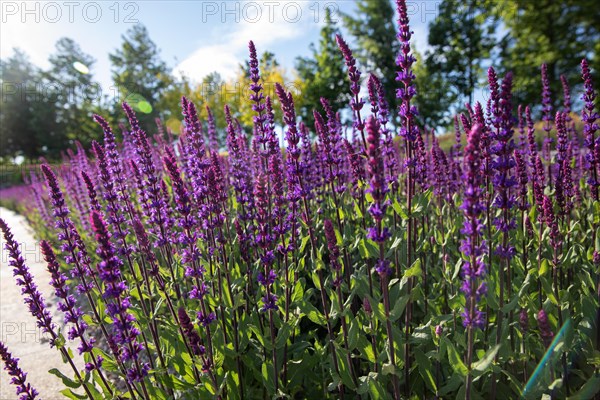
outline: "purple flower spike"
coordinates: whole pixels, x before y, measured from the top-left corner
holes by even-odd
[[[351,91],[353,95],[359,94],[360,90],[360,77],[361,73],[358,70],[356,66],[356,61],[351,50],[348,45],[345,41],[340,35],[336,35],[336,41],[339,48],[345,60],[346,65],[348,68],[348,73],[351,84]],[[351,105],[354,110],[358,110],[362,108],[363,104],[361,103],[354,103]]]
[[[28,383],[26,383],[26,378],[27,374],[20,369],[18,365],[18,359],[12,357],[11,353],[8,350],[4,343],[0,342],[0,357],[5,364],[4,368],[12,378],[11,383],[16,386],[16,393],[19,397],[20,400],[33,400],[38,396],[38,392]]]
[[[51,334],[50,346],[53,347],[56,336],[54,332],[55,327],[50,313],[42,296],[37,287],[21,254],[18,243],[16,242],[10,229],[4,220],[0,218],[0,229],[3,233],[5,244],[5,248],[8,252],[9,260],[9,266],[13,267],[13,274],[16,278],[16,284],[22,287],[21,292],[25,303],[28,307],[31,314],[36,318],[38,327],[42,328],[43,332]]]
[[[207,127],[208,125],[207,133],[209,146],[212,151],[218,152],[220,147],[218,139],[215,119],[211,109],[206,105],[207,117]]]
[[[278,299],[276,295],[272,293],[266,293],[262,298],[263,305],[260,309],[260,311],[265,312],[269,311],[270,310],[275,310],[275,312],[278,308],[276,303]]]
[[[549,323],[548,317],[545,311],[542,308],[538,313],[537,318],[541,336],[545,346],[548,347],[551,343],[554,336],[554,333],[553,333]]]
[[[128,288],[121,274],[122,261],[117,256],[116,250],[111,241],[109,232],[101,214],[93,211],[90,218],[95,237],[99,245],[97,252],[101,260],[97,265],[99,276],[105,284],[104,291],[102,295],[106,302],[106,311],[113,320],[113,337],[116,345],[120,345],[123,349],[120,355],[121,362],[133,361],[133,365],[127,372],[127,376],[130,383],[142,380],[147,373],[149,366],[144,363],[140,365],[138,358],[144,346],[136,340],[141,331],[134,325],[135,317],[128,311],[131,305],[130,298],[126,296]]]
[[[195,355],[200,356],[204,354],[201,350],[202,346],[200,344],[201,340],[190,319],[187,313],[183,307],[178,308],[178,318],[188,343],[190,347],[191,352]]]
[[[69,217],[69,210],[67,206],[62,192],[59,186],[56,176],[49,166],[44,164],[40,167],[46,179],[53,208],[53,215],[55,218],[55,226],[60,232],[57,238],[63,243],[60,249],[68,254],[65,259],[68,264],[74,264],[75,268],[72,269],[72,275],[80,279],[82,284],[77,288],[80,293],[85,293],[92,289],[86,278],[93,275],[90,265],[91,261],[88,255],[86,247],[77,230],[73,223]]]
[[[69,294],[68,288],[66,284],[67,280],[66,276],[60,271],[60,267],[53,250],[47,241],[41,241],[40,245],[42,253],[47,264],[47,268],[52,278],[50,282],[51,286],[55,289],[55,295],[61,300],[57,304],[57,308],[65,314],[65,324],[72,324],[68,332],[68,336],[70,340],[80,339],[80,345],[79,350],[80,354],[92,351],[93,339],[87,342],[84,336],[87,325],[81,318],[83,314],[82,309],[76,306],[76,300],[74,296]]]
[[[410,41],[413,33],[410,29],[407,6],[405,0],[397,0],[396,3],[398,14],[398,20],[399,30],[397,36],[400,43],[400,52],[397,57],[396,64],[399,68],[397,72],[396,81],[401,82],[402,86],[397,90],[396,97],[402,101],[399,107],[399,114],[401,118],[401,122],[400,135],[409,142],[413,142],[416,138],[418,133],[418,129],[412,122],[417,114],[416,108],[410,105],[411,100],[416,94],[416,89],[414,84],[415,76],[411,66],[416,62],[416,58],[411,53]]]
[[[548,196],[544,195],[543,198],[543,213],[544,221],[550,229],[550,241],[551,245],[555,250],[559,248],[562,242],[560,238],[560,233],[558,228],[558,224],[553,208],[552,200]]]
[[[93,183],[90,178],[86,173],[87,172],[83,171],[81,173],[82,179],[83,179],[86,186],[88,192],[88,196],[90,200],[90,207],[92,210],[99,211],[101,210],[100,204],[98,203],[96,190],[95,189]]]
[[[520,312],[519,317],[519,321],[520,327],[522,332],[525,333],[528,331],[529,319],[527,311],[524,307]]]
[[[477,124],[472,127],[468,137],[468,143],[465,149],[466,167],[466,174],[465,178],[466,184],[463,203],[461,207],[465,215],[464,227],[461,232],[465,237],[461,242],[460,249],[467,259],[463,261],[462,275],[463,283],[461,289],[467,298],[465,310],[462,315],[464,326],[483,329],[484,325],[483,313],[475,305],[486,292],[485,276],[486,272],[486,267],[482,257],[484,253],[485,241],[481,240],[481,233],[484,228],[480,216],[484,209],[483,196],[481,187],[482,183],[481,169],[482,159],[480,144],[482,128]]]
[[[384,177],[384,169],[380,146],[380,136],[379,125],[375,118],[369,118],[367,121],[367,140],[368,146],[367,151],[368,159],[367,168],[370,178],[370,187],[369,192],[372,194],[374,202],[378,204],[377,208],[372,213],[373,217],[378,220],[382,219],[386,207],[383,203],[387,189]]]
[[[581,118],[584,123],[583,133],[584,139],[584,144],[588,149],[586,156],[589,166],[589,176],[587,182],[590,188],[593,200],[599,200],[599,194],[598,189],[600,186],[600,182],[598,168],[600,161],[598,154],[600,146],[599,140],[595,138],[595,134],[600,128],[597,122],[600,116],[595,110],[595,102],[597,95],[593,85],[591,74],[587,60],[583,59],[581,63],[582,75],[584,82],[584,93],[582,97],[584,104],[584,108],[582,112]]]
[[[341,266],[339,262],[340,252],[339,248],[337,244],[337,239],[334,228],[332,222],[328,219],[324,219],[324,228],[327,244],[330,254],[330,261],[331,265],[334,270],[340,270]]]
[[[360,84],[360,72],[356,66],[356,61],[348,45],[342,37],[338,34],[336,34],[336,41],[339,48],[345,61],[345,63],[348,69],[348,75],[350,82],[350,89],[352,96],[350,102],[350,107],[353,113],[353,126],[355,130],[360,132],[365,150],[367,145],[365,140],[364,131],[365,125],[360,112],[364,105],[364,100],[359,97],[361,85]]]

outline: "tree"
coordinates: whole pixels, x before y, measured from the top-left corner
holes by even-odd
[[[29,60],[26,54],[19,49],[15,49],[12,57],[0,62],[0,72],[2,87],[2,95],[0,101],[0,156],[5,157],[12,157],[20,155],[31,161],[41,156],[52,158],[58,157],[60,150],[64,145],[65,139],[56,121],[56,107],[47,94],[47,84],[39,70]]]
[[[396,35],[396,24],[394,20],[394,10],[390,0],[361,0],[356,3],[358,9],[354,16],[343,15],[344,24],[351,34],[356,40],[358,49],[355,54],[362,66],[379,77],[385,89],[387,102],[393,115],[397,114],[397,107],[396,90],[399,86],[395,80],[397,68],[395,60],[400,48]]]
[[[252,127],[255,113],[252,109],[253,102],[249,98],[251,93],[250,88],[249,63],[247,60],[244,65],[241,65],[237,77],[232,81],[227,83],[225,87],[221,86],[221,94],[223,104],[229,104],[232,108],[234,114],[246,128]],[[275,121],[282,121],[282,116],[281,109],[279,105],[279,100],[275,93],[275,84],[278,83],[286,87],[285,72],[276,59],[273,53],[267,51],[261,54],[259,61],[259,67],[264,95],[270,97],[275,117]]]
[[[200,84],[196,88],[194,92],[194,96],[202,106],[198,111],[202,115],[206,117],[202,119],[207,120],[206,105],[210,108],[215,120],[220,143],[225,143],[225,132],[226,124],[224,111],[224,107],[227,103],[227,99],[232,100],[237,92],[227,92],[228,86],[226,82],[219,73],[215,71],[205,76]]]
[[[49,57],[50,69],[44,73],[48,83],[51,88],[52,100],[55,104],[57,112],[57,121],[63,134],[70,140],[78,140],[86,147],[90,146],[92,140],[100,138],[101,133],[92,119],[94,113],[106,114],[102,109],[102,102],[100,85],[93,80],[92,70],[95,60],[89,55],[83,52],[77,43],[69,38],[61,38],[56,44],[56,53]]]
[[[160,116],[157,105],[164,92],[169,86],[171,82],[170,71],[165,62],[161,60],[157,46],[150,38],[147,29],[142,25],[135,25],[122,36],[123,42],[121,48],[109,56],[112,66],[112,78],[119,91],[121,101],[128,101],[138,113],[138,117],[143,126],[147,129],[154,125],[154,119]],[[120,106],[116,109],[120,110]]]
[[[483,0],[446,0],[440,3],[439,11],[436,17],[429,25],[428,43],[432,48],[426,52],[426,59],[427,69],[440,74],[441,79],[451,86],[454,97],[459,104],[454,104],[461,108],[465,101],[473,103],[473,95],[483,71],[482,66],[483,62],[490,57],[496,42],[493,35],[497,24],[495,19],[485,19],[490,15],[486,14]]]
[[[335,40],[335,35],[341,32],[333,21],[330,10],[326,8],[325,23],[321,30],[318,49],[311,43],[312,57],[296,58],[296,68],[300,82],[300,88],[301,96],[296,99],[297,113],[308,126],[312,127],[314,123],[313,108],[323,112],[319,98],[324,97],[329,100],[333,110],[337,112],[347,107],[350,100],[350,84],[346,72],[346,68],[341,54]]]
[[[160,111],[162,123],[175,134],[179,134],[182,121],[182,112],[181,103],[182,95],[197,104],[198,100],[199,99],[194,97],[194,90],[188,77],[184,76],[180,78],[173,78],[163,92],[163,94],[157,104],[157,110]]]
[[[415,83],[417,94],[414,98],[414,102],[419,112],[417,119],[420,125],[424,127],[427,131],[447,126],[452,122],[451,106],[457,102],[457,94],[452,90],[450,82],[446,80],[441,72],[422,62],[423,57],[416,51],[413,52],[417,60],[413,67],[413,71],[415,75]]]
[[[508,30],[503,40],[502,65],[505,71],[513,71],[515,92],[513,104],[539,105],[541,98],[541,88],[540,67],[543,62],[547,64],[552,99],[555,110],[560,107],[562,100],[562,92],[560,75],[564,74],[575,91],[581,84],[580,69],[579,65],[582,58],[587,57],[591,62],[597,78],[600,71],[600,13],[596,12],[598,4],[593,0],[540,0],[533,2],[491,2],[495,7],[490,7],[490,12],[499,16]]]

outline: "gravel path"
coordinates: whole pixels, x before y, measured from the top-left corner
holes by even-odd
[[[8,266],[8,253],[4,248],[4,239],[0,236],[1,254],[0,261],[0,338],[6,345],[13,356],[19,359],[19,365],[27,374],[27,381],[40,392],[40,397],[47,400],[62,399],[66,398],[58,393],[65,388],[59,378],[46,372],[53,368],[57,368],[67,376],[74,376],[70,367],[63,363],[59,352],[54,348],[49,348],[47,336],[37,327],[35,318],[31,316],[20,294],[20,288],[16,286],[11,267]],[[10,227],[17,242],[21,243],[21,250],[28,266],[46,302],[50,304],[54,314],[54,322],[62,326],[63,317],[57,314],[54,304],[55,300],[52,289],[49,283],[50,278],[38,244],[24,217],[4,208],[0,208],[0,218],[4,219]],[[9,383],[11,379],[2,366],[0,373],[0,399],[17,399],[15,386]],[[80,358],[77,363],[80,367],[84,364]],[[77,355],[76,345],[71,346]]]

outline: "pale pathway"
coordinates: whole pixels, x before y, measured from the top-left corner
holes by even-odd
[[[6,345],[15,358],[19,358],[19,366],[28,373],[27,381],[40,392],[40,398],[48,400],[61,399],[66,398],[58,392],[65,388],[59,378],[48,373],[49,369],[56,368],[71,378],[74,374],[68,364],[63,364],[59,351],[55,348],[50,348],[48,344],[47,335],[41,333],[23,300],[19,288],[15,283],[11,268],[8,264],[9,259],[8,253],[4,248],[4,238],[0,236],[1,253],[0,262],[0,338]],[[38,243],[24,217],[4,208],[0,208],[0,218],[4,219],[12,231],[16,241],[21,244],[21,251],[40,291],[46,301],[51,307],[53,319],[57,325],[63,326],[63,317],[56,309],[56,300],[53,294],[53,290],[49,283],[50,279]],[[10,382],[10,377],[4,369],[4,364],[0,359],[0,399],[17,399],[15,388]],[[72,350],[77,354],[77,344],[71,343]],[[78,359],[80,367],[82,362]]]

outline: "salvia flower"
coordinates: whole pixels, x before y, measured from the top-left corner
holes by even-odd
[[[216,314],[213,312],[205,313],[201,311],[197,312],[197,318],[200,323],[203,327],[208,327],[212,322],[216,320]]]
[[[220,146],[218,139],[216,123],[214,115],[211,110],[209,106],[206,106],[207,116],[207,133],[209,146],[212,151],[219,151]]]
[[[90,208],[95,211],[100,211],[101,207],[99,203],[97,198],[97,194],[93,183],[90,178],[85,171],[81,172],[82,179],[83,179],[86,186],[88,192],[88,196],[90,200]]]
[[[397,89],[396,97],[401,100],[399,111],[401,122],[400,135],[408,141],[411,142],[415,140],[418,133],[418,128],[412,122],[418,113],[416,107],[410,105],[411,100],[416,94],[416,88],[414,84],[415,76],[411,66],[416,62],[416,58],[411,53],[410,42],[413,32],[410,30],[407,6],[405,0],[396,0],[399,30],[397,36],[400,43],[400,52],[397,57],[396,64],[399,68],[397,72],[396,81],[401,82],[402,86]]]
[[[389,230],[382,227],[382,221],[385,215],[387,207],[385,199],[388,189],[385,180],[383,160],[381,154],[379,125],[375,118],[371,116],[367,120],[366,128],[367,132],[367,141],[368,145],[367,152],[368,159],[367,164],[367,168],[370,186],[367,190],[371,194],[373,201],[369,209],[369,211],[375,222],[375,226],[369,229],[367,234],[368,238],[376,242],[382,243],[390,237]]]
[[[256,133],[256,139],[259,145],[262,145],[262,151],[267,152],[268,142],[269,139],[266,135],[265,123],[267,122],[266,107],[264,100],[263,87],[260,82],[261,80],[257,51],[254,43],[251,40],[248,45],[250,59],[248,63],[249,67],[248,74],[251,80],[249,97],[252,103],[252,109],[255,113],[253,120],[254,126]]]
[[[517,110],[518,118],[518,124],[519,138],[518,147],[520,151],[524,151],[526,147],[527,143],[527,140],[525,132],[525,122],[523,106],[520,103]]]
[[[550,230],[550,241],[551,245],[554,249],[558,249],[562,242],[560,238],[560,233],[558,227],[558,223],[556,219],[555,214],[553,210],[553,206],[552,202],[548,196],[544,194],[543,199],[543,214],[544,220],[546,224]]]
[[[540,334],[544,343],[545,347],[548,347],[551,343],[554,336],[554,333],[553,333],[549,323],[548,317],[545,311],[542,308],[538,313],[537,317],[538,321],[538,325],[540,330]]]
[[[365,176],[364,159],[360,150],[357,149],[356,150],[354,144],[344,138],[344,144],[351,169],[351,173],[352,193],[355,198],[362,196],[361,183],[365,181]]]
[[[126,181],[126,176],[123,169],[123,161],[121,155],[118,151],[115,136],[107,121],[98,115],[94,115],[94,120],[102,127],[104,134],[104,150],[106,157],[109,172],[113,180],[114,180],[119,202],[125,206],[129,205],[130,197],[128,187]]]
[[[543,64],[541,68],[542,84],[542,119],[544,122],[543,130],[547,133],[544,139],[542,149],[545,160],[549,161],[551,156],[551,148],[553,140],[550,136],[550,132],[552,129],[551,125],[553,120],[552,111],[552,101],[550,89],[550,84],[548,76],[548,68],[547,64]],[[549,176],[551,182],[553,177]]]
[[[597,250],[593,252],[593,264],[597,266],[600,266],[600,251],[597,251]]]
[[[548,65],[544,63],[541,68],[542,90],[542,120],[547,123],[545,124],[544,129],[547,133],[550,129],[550,125],[552,121],[552,101],[550,88],[550,84],[548,74]]]
[[[521,211],[527,211],[529,208],[528,197],[527,199],[528,189],[527,187],[528,181],[527,164],[524,158],[523,154],[521,150],[515,150],[514,155],[516,164],[517,172],[517,179],[519,186],[519,202],[518,206]]]
[[[21,293],[30,312],[37,319],[37,326],[41,328],[44,333],[50,333],[52,337],[50,341],[50,346],[53,347],[56,336],[54,332],[55,328],[51,315],[42,296],[37,287],[21,253],[19,246],[14,237],[10,229],[4,220],[0,218],[0,230],[2,230],[5,243],[5,248],[8,252],[9,260],[9,264],[13,269],[13,274],[16,278],[16,284],[21,287]]]
[[[287,184],[287,199],[289,202],[290,213],[288,215],[288,220],[289,228],[292,232],[296,232],[298,204],[302,196],[302,163],[300,162],[301,152],[301,148],[299,147],[300,137],[296,121],[296,115],[292,93],[287,93],[279,83],[276,83],[275,90],[280,102],[283,115],[284,122],[287,126],[285,137],[287,141],[285,165],[285,169]]]
[[[515,248],[509,244],[508,232],[516,227],[516,223],[510,215],[510,210],[515,202],[514,195],[511,194],[512,188],[517,185],[517,181],[511,171],[516,165],[513,155],[515,145],[512,138],[513,134],[512,107],[511,102],[512,76],[509,72],[502,81],[500,92],[494,95],[494,101],[490,103],[495,130],[490,134],[495,141],[490,150],[495,156],[492,162],[492,167],[496,172],[493,177],[492,182],[496,191],[496,195],[493,205],[503,211],[502,217],[494,219],[494,224],[498,230],[504,233],[502,243],[497,246],[496,253],[499,257],[509,262],[515,253]],[[490,67],[490,85],[497,92],[497,80],[494,69]]]
[[[277,304],[278,297],[275,294],[271,293],[266,293],[261,299],[263,304],[260,309],[260,311],[265,312],[269,312],[267,311],[272,310],[276,311],[278,309]]]
[[[581,63],[582,75],[584,82],[584,93],[582,97],[584,103],[584,107],[582,111],[581,118],[584,123],[583,133],[584,139],[584,145],[588,148],[588,152],[586,158],[589,164],[589,174],[588,181],[593,199],[599,200],[598,189],[600,182],[597,168],[600,162],[597,156],[598,149],[600,145],[594,135],[600,128],[599,124],[595,122],[600,118],[599,114],[595,110],[595,100],[598,94],[594,89],[591,74],[587,60],[583,59]]]
[[[483,312],[477,308],[476,304],[487,291],[487,287],[485,281],[486,267],[482,257],[484,253],[485,241],[481,240],[483,228],[483,223],[480,216],[484,209],[482,189],[482,178],[480,173],[482,157],[480,149],[481,126],[477,124],[472,127],[465,150],[466,173],[465,177],[466,185],[463,203],[461,207],[465,215],[464,227],[461,232],[464,236],[460,248],[466,258],[463,262],[462,272],[463,282],[461,288],[467,299],[465,310],[462,315],[464,327],[483,328],[485,320]]]
[[[115,183],[109,171],[109,167],[104,150],[97,141],[93,141],[92,146],[97,159],[100,178],[104,188],[103,195],[106,204],[107,216],[107,221],[114,227],[114,235],[116,239],[121,239],[125,237],[126,233],[121,225],[125,222],[125,213],[123,208],[124,204],[120,202],[115,187]],[[132,248],[127,246],[119,240],[119,252],[124,255],[132,253]]]
[[[87,328],[87,324],[82,320],[83,312],[77,305],[75,297],[69,293],[67,282],[67,278],[60,270],[60,266],[57,260],[54,252],[51,246],[47,241],[43,240],[40,243],[42,253],[47,264],[47,268],[52,278],[50,282],[51,286],[55,289],[55,294],[60,300],[57,304],[57,308],[64,313],[64,318],[65,324],[72,324],[68,332],[68,336],[69,340],[80,339],[80,345],[79,350],[80,354],[91,351],[95,340],[91,337],[89,341],[85,339],[84,334]]]
[[[353,95],[357,95],[360,91],[360,77],[361,73],[356,66],[356,61],[353,55],[351,50],[346,42],[340,35],[336,35],[336,41],[339,48],[344,58],[346,65],[348,69],[348,74],[351,84],[351,91]],[[360,110],[364,104],[361,103],[357,104],[353,103],[353,110]]]
[[[116,345],[122,346],[120,357],[122,362],[132,361],[134,365],[127,370],[127,376],[130,383],[142,380],[149,370],[149,364],[139,362],[139,356],[144,347],[136,338],[141,333],[134,323],[137,319],[128,311],[131,305],[130,299],[127,295],[128,288],[121,275],[122,261],[117,257],[115,248],[111,242],[109,232],[101,214],[97,212],[91,212],[91,221],[96,240],[99,245],[97,252],[101,260],[97,265],[100,279],[104,282],[105,286],[102,296],[107,302],[106,312],[113,320],[113,337]]]
[[[522,308],[519,314],[519,323],[521,330],[523,333],[527,332],[529,322],[527,310],[524,308]]]
[[[200,356],[204,355],[205,351],[204,347],[201,345],[201,341],[200,337],[198,333],[194,327],[187,313],[183,307],[178,308],[178,316],[179,322],[182,328],[186,338],[191,351],[195,355]]]
[[[16,393],[19,397],[20,400],[32,400],[38,397],[38,391],[31,386],[31,384],[26,382],[27,373],[23,372],[18,365],[18,359],[13,357],[3,342],[0,342],[0,357],[4,363],[4,368],[12,378],[10,383],[16,386]]]
[[[341,270],[341,266],[339,262],[340,252],[339,248],[337,244],[337,237],[332,222],[328,219],[324,219],[324,228],[327,245],[329,252],[330,263],[332,268],[337,271]]]
[[[127,115],[133,130],[131,136],[133,140],[134,150],[137,157],[137,164],[144,179],[142,179],[143,186],[139,192],[141,199],[146,205],[145,211],[150,223],[151,232],[156,235],[156,245],[160,247],[169,244],[169,239],[164,228],[163,216],[165,211],[166,205],[160,191],[160,175],[157,170],[154,158],[154,152],[147,135],[144,131],[140,129],[139,124],[134,112],[127,103],[123,103],[122,107]]]
[[[569,85],[567,79],[565,75],[560,75],[560,78],[563,91],[563,112],[567,114],[567,117],[569,121],[571,120],[570,115],[569,115],[571,111],[571,98]]]

